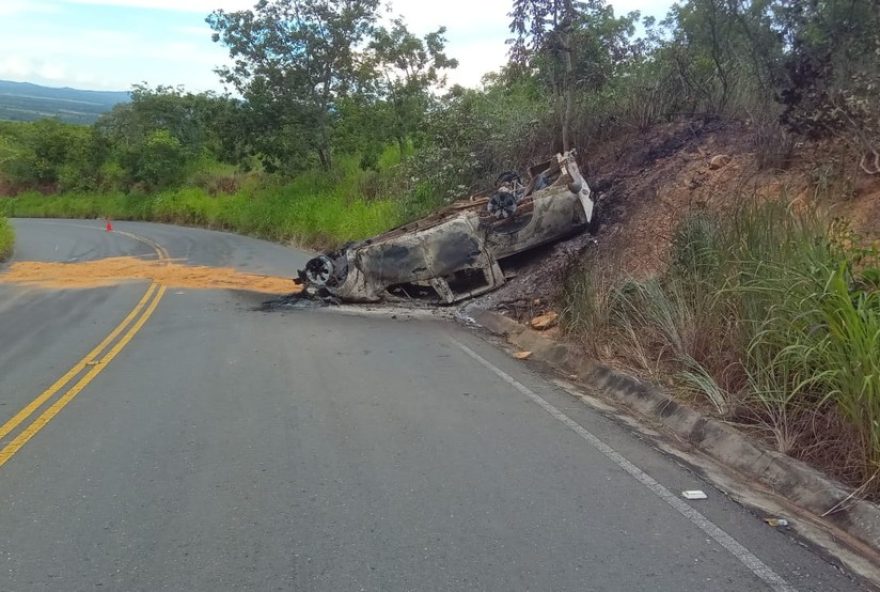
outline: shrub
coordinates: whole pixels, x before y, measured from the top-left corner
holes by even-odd
[[[12,253],[14,244],[14,231],[6,218],[0,216],[0,261],[2,261],[9,257]]]

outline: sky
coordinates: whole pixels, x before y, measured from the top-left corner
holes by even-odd
[[[191,91],[224,90],[213,68],[228,62],[227,49],[211,41],[211,30],[203,20],[214,9],[241,10],[250,8],[256,0],[0,0],[0,79],[95,90],[128,90],[136,83],[182,85]],[[459,60],[459,67],[448,76],[448,82],[477,87],[483,74],[496,69],[506,61],[510,0],[391,0],[389,17],[401,15],[413,32],[423,34],[442,26],[447,26],[447,54]],[[639,10],[645,15],[664,16],[673,0],[610,0],[618,13]]]

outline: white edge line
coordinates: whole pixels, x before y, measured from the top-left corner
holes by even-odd
[[[788,583],[755,555],[726,532],[679,498],[669,490],[608,445],[543,398],[505,372],[482,357],[467,346],[448,335],[450,340],[463,351],[541,407],[549,414],[569,428],[658,497],[664,501],[734,556],[756,576],[763,581],[775,592],[798,592],[795,588]]]

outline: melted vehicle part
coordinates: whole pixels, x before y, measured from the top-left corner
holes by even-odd
[[[516,172],[502,173],[496,182],[496,189],[491,195],[458,202],[432,215],[377,236],[313,258],[299,274],[299,280],[309,293],[355,302],[374,302],[386,299],[426,299],[449,304],[497,289],[505,280],[499,262],[506,258],[583,231],[592,220],[594,207],[589,186],[580,174],[573,153],[569,152],[531,169],[529,182],[524,185]]]

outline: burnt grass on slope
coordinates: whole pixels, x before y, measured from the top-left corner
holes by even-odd
[[[696,120],[661,126],[647,132],[639,132],[621,136],[617,141],[580,155],[581,164],[593,192],[593,198],[596,203],[595,218],[588,231],[550,245],[530,251],[502,263],[505,272],[513,276],[500,289],[467,303],[483,308],[489,308],[509,312],[518,319],[529,318],[544,311],[559,299],[564,282],[572,267],[580,262],[590,250],[614,250],[611,239],[612,230],[626,223],[635,208],[656,197],[656,190],[651,183],[641,183],[646,174],[661,161],[671,158],[698,145],[707,135],[726,131],[736,125],[718,120]]]

